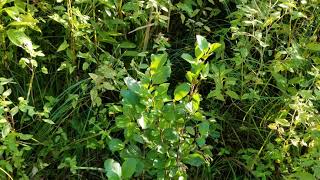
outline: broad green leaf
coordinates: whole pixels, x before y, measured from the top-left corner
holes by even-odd
[[[29,13],[25,15],[20,15],[19,17],[19,21],[15,21],[9,24],[11,26],[27,26],[34,30],[39,31],[37,32],[41,32],[40,28],[36,25],[38,22],[38,20],[34,19],[30,13]]]
[[[204,52],[208,50],[209,46],[209,44],[205,37],[198,35],[196,36],[197,42],[197,43],[201,51]]]
[[[205,121],[199,124],[199,131],[201,135],[201,136],[206,137],[209,135],[209,130],[210,126],[208,121]]]
[[[205,65],[202,61],[201,63],[193,64],[192,66],[192,70],[191,68],[192,72],[193,73],[197,76],[194,77],[198,77],[201,72],[205,67]]]
[[[187,164],[191,164],[189,165],[194,166],[198,167],[205,163],[205,161],[202,155],[201,155],[197,153],[193,153],[195,154],[191,154],[184,158],[183,161]]]
[[[122,150],[124,147],[125,146],[121,140],[116,138],[111,139],[108,143],[108,146],[111,151],[113,152]]]
[[[8,15],[10,17],[13,19],[18,19],[21,11],[21,9],[20,9],[16,6],[13,6],[5,8],[2,10],[5,11]],[[0,6],[2,4],[1,0],[0,2]]]
[[[163,113],[164,119],[167,121],[164,123],[170,122],[174,122],[176,120],[177,114],[175,112],[175,108],[173,104],[172,103],[169,103],[165,104],[165,105],[163,109]]]
[[[178,101],[185,97],[189,92],[191,87],[189,83],[183,83],[179,85],[178,85],[175,90],[174,93],[174,98],[177,102]]]
[[[209,63],[206,63],[202,69],[201,73],[201,77],[205,79],[209,74],[210,70],[210,66]]]
[[[180,9],[186,12],[187,12],[187,13],[191,18],[193,11],[194,11],[192,7],[194,4],[194,2],[192,1],[186,1],[182,2],[179,2],[176,6]]]
[[[198,44],[195,48],[195,55],[197,60],[199,60],[205,55],[204,51],[201,50]]]
[[[5,85],[10,83],[14,80],[12,78],[6,79],[8,78],[0,77],[0,85]]]
[[[130,179],[136,170],[137,163],[138,163],[136,159],[134,158],[130,158],[126,159],[124,163],[122,165],[122,177],[128,179]]]
[[[14,107],[10,109],[10,113],[12,117],[16,115],[19,111],[19,107],[17,106]]]
[[[207,97],[208,98],[214,97],[215,98],[222,101],[225,101],[224,96],[223,97],[222,93],[220,89],[216,89],[212,91],[211,90]]]
[[[21,140],[29,140],[33,138],[33,135],[29,134],[25,134],[19,133],[19,136]]]
[[[177,142],[179,139],[179,134],[172,128],[168,128],[164,130],[163,133],[166,140],[173,142]]]
[[[239,99],[239,95],[235,92],[230,90],[227,90],[225,93],[230,97],[234,99]]]
[[[203,26],[206,31],[211,32],[211,31],[210,27],[206,26]]]
[[[2,134],[2,138],[4,138],[10,133],[11,129],[11,125],[8,123],[4,123],[6,124],[2,125],[2,129],[1,134]]]
[[[314,51],[320,51],[320,43],[314,42],[310,43],[309,43],[306,45],[307,49]]]
[[[123,115],[120,115],[115,118],[116,126],[120,128],[126,128],[130,122],[130,119],[127,117]]]
[[[29,51],[33,49],[32,42],[31,40],[23,31],[15,29],[9,29],[8,31],[7,29],[7,34],[10,41],[17,46],[22,47],[24,49],[29,50]]]
[[[135,93],[140,94],[141,87],[139,82],[134,79],[131,77],[127,77],[123,79],[125,80],[124,81],[128,88],[130,90]]]
[[[190,71],[189,70],[186,74],[186,78],[191,84],[193,81],[193,79],[197,76],[194,74]]]
[[[269,128],[273,130],[276,130],[277,128],[277,124],[276,123],[272,123],[268,125]]]
[[[192,135],[195,135],[195,131],[193,127],[191,126],[187,126],[186,129],[187,132]]]
[[[68,28],[68,24],[67,20],[63,19],[61,16],[56,13],[55,14],[48,16],[50,18],[54,20],[55,21],[56,21],[61,24],[66,28]]]
[[[156,55],[152,54],[151,57],[151,64],[150,66],[151,74],[154,74],[157,70],[158,72],[160,67],[161,68],[166,63],[167,59],[167,54],[162,54]]]
[[[211,53],[218,49],[220,46],[221,48],[221,44],[219,43],[212,43],[214,44],[210,44],[209,54],[210,53]]]
[[[47,68],[43,66],[41,69],[41,72],[45,74],[48,74],[48,69]]]
[[[157,87],[155,92],[154,93],[155,96],[159,96],[166,95],[170,84],[168,83],[165,83],[161,84]]]
[[[198,146],[203,147],[206,143],[206,139],[203,137],[198,137],[197,139],[196,137],[196,141],[198,145]]]
[[[9,96],[11,96],[9,95],[13,92],[11,91],[13,90],[10,89],[6,90],[6,91],[2,93],[2,96],[6,98]]]
[[[307,172],[298,172],[293,175],[297,178],[299,179],[297,180],[316,180],[316,178],[311,174]]]
[[[164,66],[162,67],[161,67],[156,71],[155,72],[152,76],[153,77],[151,77],[153,84],[161,84],[167,81],[167,80],[170,76],[171,72],[171,70],[170,66]]]
[[[285,119],[280,118],[275,120],[276,123],[286,127],[289,127],[290,125],[290,123]]]
[[[196,62],[194,58],[189,54],[185,53],[184,52],[181,56],[182,58],[191,64],[195,64]]]
[[[122,175],[122,172],[120,164],[116,161],[115,161],[112,159],[107,159],[104,163],[104,168],[107,176],[109,180],[120,180]]]
[[[138,123],[142,129],[146,129],[147,127],[147,125],[145,117],[143,115],[138,119],[137,120]]]
[[[120,93],[123,98],[125,102],[133,105],[137,105],[139,102],[139,96],[135,93],[130,90],[121,90],[121,92]]]
[[[58,48],[57,51],[58,52],[62,51],[68,48],[69,46],[68,42],[65,40],[64,41]]]

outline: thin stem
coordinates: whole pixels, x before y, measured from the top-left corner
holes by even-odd
[[[34,71],[33,66],[31,70],[32,72],[31,79],[30,79],[27,95],[27,99],[26,99],[28,102],[31,94],[34,78],[35,76],[35,69]]]
[[[0,166],[0,170],[6,174],[11,180],[13,180],[12,176],[2,168]]]
[[[67,3],[67,9],[68,17],[69,21],[68,21],[70,29],[69,28],[70,34],[69,32],[70,38],[70,42],[71,54],[72,54],[71,56],[73,65],[76,65],[76,61],[75,50],[76,49],[75,46],[75,40],[73,32],[74,28],[73,22],[72,21],[73,17],[72,6],[72,0],[68,0]],[[78,68],[79,70],[79,67]]]
[[[77,169],[82,170],[91,170],[104,172],[106,171],[102,168],[92,167],[77,167]]]

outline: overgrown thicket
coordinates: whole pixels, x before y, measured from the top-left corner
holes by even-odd
[[[307,180],[320,179],[320,64],[320,2],[315,0],[114,0],[0,0],[0,128],[1,132],[0,147],[0,179],[202,179],[296,179]]]

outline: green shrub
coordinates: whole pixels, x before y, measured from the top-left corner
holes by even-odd
[[[0,0],[0,132],[0,179],[320,179],[320,127],[319,122],[320,96],[319,61],[320,49],[320,5],[318,0],[223,0],[182,0],[145,0]]]

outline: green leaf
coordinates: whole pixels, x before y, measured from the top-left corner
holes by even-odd
[[[209,134],[209,130],[210,126],[208,121],[205,121],[199,124],[199,131],[201,135],[202,136],[207,137]]]
[[[138,119],[137,120],[138,123],[142,129],[146,129],[147,127],[147,125],[145,117],[143,115]]]
[[[11,129],[11,125],[8,123],[4,123],[6,124],[2,125],[2,131],[1,132],[2,138],[4,138],[10,133]]]
[[[210,53],[211,53],[218,49],[220,46],[221,48],[221,44],[219,43],[212,43],[214,44],[210,44],[209,54]]]
[[[15,21],[9,24],[9,26],[27,26],[34,30],[39,31],[37,32],[41,32],[40,28],[36,25],[38,22],[38,20],[34,19],[30,13],[23,15],[19,15],[19,21]]]
[[[189,165],[194,166],[198,167],[205,163],[205,161],[202,155],[198,154],[199,153],[196,153],[188,155],[186,158],[185,157],[183,161],[187,164],[191,164]]]
[[[214,97],[215,98],[222,101],[225,101],[224,96],[223,97],[222,93],[220,89],[216,89],[212,91],[211,90],[207,97],[208,98]]]
[[[192,126],[187,126],[186,129],[187,132],[192,135],[195,135],[195,131]]]
[[[234,99],[238,99],[237,100],[239,99],[239,95],[235,92],[230,90],[227,90],[225,93],[229,96]]]
[[[121,55],[131,57],[145,57],[146,56],[146,52],[131,51],[126,51]]]
[[[277,128],[277,124],[276,123],[272,123],[268,125],[268,128],[273,129],[271,130],[276,130]]]
[[[111,151],[113,152],[122,150],[124,147],[125,146],[121,140],[116,138],[111,139],[108,143],[108,146]]]
[[[130,179],[131,177],[134,173],[136,171],[137,161],[135,158],[129,158],[126,160],[125,161],[122,166],[122,174],[123,178]]]
[[[48,119],[42,119],[43,121],[49,124],[53,124],[51,125],[55,124],[52,120]]]
[[[48,69],[47,68],[43,66],[41,69],[41,72],[45,74],[48,74]]]
[[[191,64],[195,64],[196,62],[194,58],[189,54],[185,53],[184,52],[181,56],[182,58]]]
[[[202,51],[198,45],[195,47],[195,55],[197,59],[198,60],[199,60],[204,56],[204,52]]]
[[[33,138],[33,135],[27,134],[25,134],[19,133],[19,136],[21,140],[29,140]]]
[[[3,11],[5,11],[10,18],[14,19],[18,19],[21,11],[20,7],[19,9],[18,6],[12,6],[10,7],[4,8]],[[4,5],[5,4],[7,0],[4,1],[4,2],[1,0],[0,3],[0,8],[1,6],[0,10],[2,9],[2,5]]]
[[[198,35],[196,36],[198,47],[199,45],[199,49],[203,52],[207,51],[209,47],[209,44],[205,37]]]
[[[282,119],[280,118],[275,120],[276,123],[286,127],[289,127],[290,125],[290,124],[286,119]]]
[[[126,128],[130,122],[130,119],[127,117],[123,115],[119,115],[121,116],[118,116],[115,118],[116,124],[117,127],[122,128]]]
[[[120,164],[116,161],[115,161],[112,159],[107,159],[104,163],[104,168],[107,176],[109,180],[120,180],[121,178],[122,172]]]
[[[8,31],[7,29],[7,34],[10,41],[17,46],[18,46],[24,49],[28,50],[32,50],[33,48],[31,39],[26,35],[23,31],[15,29],[9,29]]]
[[[314,42],[310,43],[309,43],[306,45],[307,49],[314,51],[320,51],[320,43]]]
[[[120,95],[121,93],[121,95],[124,99],[125,102],[133,105],[137,105],[139,102],[139,96],[135,93],[130,90],[121,90]]]
[[[58,47],[57,52],[63,51],[64,50],[68,48],[69,46],[69,45],[65,39],[64,42]]]
[[[128,88],[130,90],[135,93],[140,94],[140,90],[141,88],[140,83],[131,77],[127,77],[123,79],[125,80],[124,81]]]
[[[189,83],[183,83],[179,85],[178,85],[175,90],[174,93],[174,98],[177,102],[178,101],[185,97],[189,92],[191,87]]]
[[[136,44],[133,43],[128,41],[126,41],[121,43],[120,43],[119,47],[122,48],[128,48],[128,49],[132,48],[136,48]]]
[[[192,83],[194,78],[196,75],[189,71],[188,71],[185,76],[186,76],[186,79],[191,83]]]
[[[198,146],[203,147],[205,145],[206,141],[207,140],[203,137],[198,137],[200,138],[196,138],[196,143],[197,141]]]
[[[293,175],[300,180],[316,180],[316,178],[311,174],[307,172],[298,172]]]
[[[156,55],[152,54],[151,57],[151,64],[150,66],[151,74],[154,74],[157,70],[158,72],[160,68],[166,63],[167,59],[167,54],[162,54]]]
[[[172,128],[168,128],[164,130],[163,133],[166,140],[173,142],[177,142],[179,139],[179,134]]]
[[[161,84],[157,87],[155,92],[154,93],[155,96],[158,96],[167,95],[167,92],[170,84],[168,83],[164,83],[162,84]]]
[[[13,92],[11,91],[13,90],[10,89],[6,90],[6,91],[2,93],[2,96],[6,98],[9,96],[11,96],[9,95]]]
[[[167,80],[170,76],[171,72],[171,70],[170,66],[164,66],[160,68],[151,76],[153,77],[151,77],[153,84],[161,84],[167,81]]]

